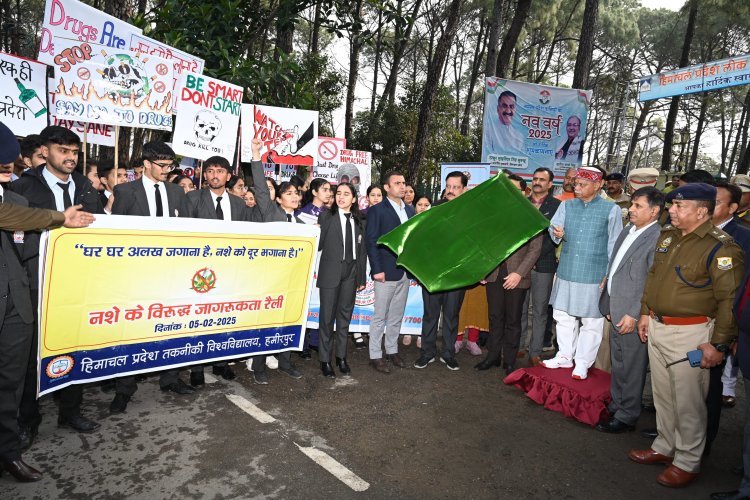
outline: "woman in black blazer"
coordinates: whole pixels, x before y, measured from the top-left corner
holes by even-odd
[[[364,288],[366,280],[366,264],[367,256],[364,238],[364,221],[358,209],[356,189],[349,183],[341,183],[336,186],[332,209],[321,213],[318,220],[321,229],[319,249],[321,253],[318,272],[317,285],[320,290],[319,355],[323,376],[335,379],[335,373],[331,365],[331,355],[333,348],[333,337],[334,319],[336,323],[336,365],[342,375],[349,376],[351,371],[346,359],[346,343],[357,290]],[[350,238],[345,238],[348,231]]]

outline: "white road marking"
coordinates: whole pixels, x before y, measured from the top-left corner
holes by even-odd
[[[233,403],[261,423],[271,423],[276,421],[276,419],[243,397],[232,394],[227,394],[226,397]]]
[[[360,492],[369,489],[369,483],[368,483],[326,453],[313,447],[303,447],[296,443],[294,444],[306,455],[341,481],[355,491]]]
[[[218,379],[211,374],[207,373],[204,374],[205,383],[208,384],[212,384],[218,382]]]

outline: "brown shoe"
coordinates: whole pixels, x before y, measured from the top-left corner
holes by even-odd
[[[516,358],[519,359],[524,358],[526,355],[526,351],[522,350],[521,350],[517,352]]]
[[[692,482],[698,477],[698,473],[693,473],[685,471],[678,467],[670,464],[657,478],[658,483],[666,487],[677,488],[685,487]]]
[[[538,356],[534,356],[536,357],[533,357],[529,360],[530,366],[535,367],[541,365],[541,358]]]
[[[722,406],[727,408],[731,408],[735,406],[736,402],[736,401],[735,397],[731,396],[722,396]]]
[[[370,366],[371,366],[377,371],[385,374],[389,374],[390,373],[390,369],[388,367],[386,363],[382,358],[377,358],[379,359],[374,359],[370,361]]]
[[[650,448],[646,450],[631,450],[628,454],[628,458],[635,462],[642,464],[671,464],[673,460],[673,457],[663,455]]]
[[[395,366],[401,368],[405,368],[406,365],[403,360],[398,353],[394,354],[387,355],[387,359]]]

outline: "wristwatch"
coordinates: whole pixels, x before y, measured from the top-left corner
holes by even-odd
[[[730,346],[727,344],[720,343],[718,344],[713,344],[716,350],[722,353],[726,353],[730,350]]]

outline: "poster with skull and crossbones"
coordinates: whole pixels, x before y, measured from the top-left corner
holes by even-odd
[[[203,160],[213,156],[222,156],[231,163],[235,154],[240,115],[240,106],[243,92],[241,87],[196,73],[187,72],[182,75],[177,97],[177,105],[179,109],[176,119],[172,144],[176,153],[186,156]]]

